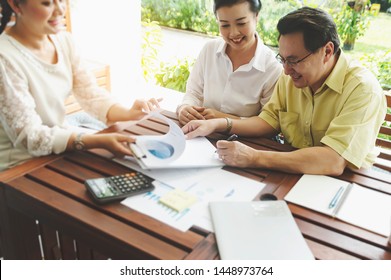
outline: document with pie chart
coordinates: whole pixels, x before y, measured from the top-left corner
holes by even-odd
[[[168,124],[169,130],[165,135],[142,135],[136,137],[136,142],[130,145],[132,151],[135,159],[142,169],[180,168],[195,168],[204,167],[223,166],[224,164],[218,157],[215,152],[216,148],[204,137],[198,137],[190,140],[186,140],[185,136],[181,129],[176,123],[158,112],[154,111],[149,114],[146,118],[156,118],[162,120]]]

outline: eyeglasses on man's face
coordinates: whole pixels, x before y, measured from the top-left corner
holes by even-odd
[[[285,65],[285,64],[290,67],[294,67],[298,64],[303,61],[311,55],[314,53],[312,52],[310,53],[301,59],[295,60],[291,60],[283,58],[279,53],[276,55],[276,59],[282,64]]]

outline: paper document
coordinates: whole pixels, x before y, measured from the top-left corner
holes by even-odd
[[[337,218],[346,222],[363,228],[385,236],[389,236],[390,230],[391,206],[391,195],[367,188],[341,180],[326,176],[318,175],[308,175],[304,174],[301,178],[285,197],[285,200],[305,207]]]
[[[151,112],[148,117],[158,118],[166,122],[169,126],[169,131],[164,135],[149,135],[137,136],[135,144],[130,145],[135,158],[139,164],[143,169],[182,168],[207,167],[218,166],[223,166],[224,164],[215,153],[215,147],[204,137],[200,137],[186,141],[185,136],[181,129],[176,123],[157,112]],[[125,157],[125,159],[129,159],[131,157]]]
[[[157,112],[154,111],[144,118],[148,118],[152,117],[160,119],[166,122],[169,126],[169,132],[163,135],[155,136],[157,135],[147,135],[137,136],[135,144],[129,144],[135,158],[142,168],[151,168],[164,165],[177,159],[184,151],[186,143],[184,135],[180,127],[171,120]]]
[[[175,186],[176,188],[180,188],[184,189],[198,181],[208,173],[215,171],[213,170],[221,169],[221,167],[199,168],[188,168],[184,169],[182,168],[160,169],[154,169],[150,170],[142,169],[136,161],[131,157],[127,159],[123,159],[117,158],[113,160],[123,165],[132,169],[140,172],[150,177],[167,185],[171,186]]]
[[[214,226],[218,248],[221,259],[228,260],[313,260],[314,258],[297,225],[285,201],[274,201],[224,202],[210,202],[210,209]]]
[[[156,181],[154,182],[155,190],[146,194],[137,196],[130,197],[121,202],[123,204],[133,209],[150,216],[179,230],[184,231],[188,230],[191,226],[196,225],[212,232],[213,228],[208,207],[210,201],[220,201],[231,200],[250,201],[262,190],[265,185],[263,183],[220,169],[213,168],[213,169],[203,171],[196,176],[191,176],[192,180],[185,180],[186,184],[182,183],[180,188],[182,192],[186,192],[189,196],[198,198],[196,202],[191,202],[187,208],[180,211],[175,210],[176,207],[171,207],[166,203],[161,203],[161,198],[172,192],[179,186],[172,186]]]

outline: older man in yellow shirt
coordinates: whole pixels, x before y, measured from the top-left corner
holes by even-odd
[[[280,34],[278,58],[284,66],[284,73],[277,83],[272,97],[259,116],[240,120],[232,120],[228,118],[203,121],[193,121],[184,126],[183,130],[189,138],[204,136],[217,131],[238,134],[244,136],[272,136],[282,132],[289,144],[299,149],[291,152],[259,151],[238,142],[217,141],[218,154],[226,164],[241,167],[255,167],[275,169],[295,173],[338,175],[342,173],[346,166],[353,168],[369,167],[376,157],[375,140],[386,112],[386,100],[378,81],[368,70],[355,63],[348,60],[340,49],[340,44],[335,24],[330,16],[322,10],[305,7],[288,14],[280,20],[277,27]]]

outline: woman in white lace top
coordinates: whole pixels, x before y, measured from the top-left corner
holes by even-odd
[[[2,11],[0,43],[0,171],[34,157],[55,154],[70,150],[81,150],[93,148],[105,148],[117,156],[132,155],[127,144],[135,139],[115,133],[98,135],[88,134],[77,134],[64,124],[65,112],[64,102],[67,96],[73,94],[84,110],[103,122],[109,123],[118,121],[135,120],[143,117],[145,112],[159,106],[158,101],[154,99],[148,101],[136,100],[131,108],[126,108],[116,103],[108,93],[97,85],[95,77],[86,70],[77,53],[70,34],[62,31],[62,23],[66,8],[65,0],[0,0]],[[10,18],[12,11],[16,14],[16,21],[15,25],[3,32]]]

